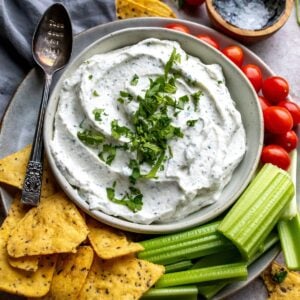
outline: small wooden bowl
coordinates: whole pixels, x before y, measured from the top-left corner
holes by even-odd
[[[206,6],[208,14],[214,27],[223,32],[227,35],[246,44],[251,44],[257,42],[266,38],[270,36],[280,29],[284,25],[291,13],[293,6],[294,0],[285,0],[285,7],[283,12],[273,24],[260,30],[252,30],[242,29],[227,22],[218,12],[213,4],[214,0],[206,0]]]

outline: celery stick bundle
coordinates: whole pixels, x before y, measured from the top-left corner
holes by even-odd
[[[221,233],[235,244],[240,251],[244,258],[248,259],[256,253],[260,246],[277,223],[281,215],[283,210],[292,198],[294,194],[294,185],[288,173],[273,165],[269,164],[265,164],[258,174],[222,221],[218,228]]]

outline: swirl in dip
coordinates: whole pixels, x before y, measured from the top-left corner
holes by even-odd
[[[177,42],[154,39],[147,39],[134,45],[103,54],[95,55],[81,65],[74,74],[65,80],[61,89],[54,127],[54,135],[50,145],[54,159],[61,172],[82,198],[88,203],[91,210],[96,210],[134,222],[144,224],[169,222],[180,219],[217,201],[223,189],[230,180],[234,170],[242,159],[246,150],[245,131],[238,112],[225,84],[220,65],[205,65],[200,60],[185,53]]]

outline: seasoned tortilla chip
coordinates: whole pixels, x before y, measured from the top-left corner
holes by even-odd
[[[38,268],[39,260],[40,256],[27,256],[16,258],[8,256],[8,262],[12,267],[17,268],[22,270],[31,271],[35,272]]]
[[[137,259],[131,256],[124,256],[119,258],[108,260],[103,260],[95,256],[92,266],[85,283],[81,291],[79,298],[81,300],[94,300],[98,299],[105,300],[129,300],[138,299],[161,277],[164,272],[164,267],[143,260]]]
[[[152,6],[144,5],[141,3],[137,1],[131,0],[116,0],[116,8],[117,16],[119,19],[123,19],[139,17],[149,17],[153,16],[164,17],[169,17],[173,18],[176,17],[175,13],[165,4],[162,3],[158,6],[164,9],[158,9],[154,8],[153,10]]]
[[[62,299],[74,300],[78,299],[79,293],[86,279],[91,266],[93,261],[94,254],[93,249],[89,246],[83,246],[78,248],[78,251],[75,253],[61,254],[58,259],[56,266],[55,272],[52,281],[50,291],[46,296],[40,299],[47,300],[64,300]]]
[[[88,237],[91,244],[96,253],[100,258],[105,259],[110,259],[121,256],[140,251],[144,249],[142,245],[129,241],[124,233],[118,230],[114,229],[95,220],[91,218],[88,218],[87,223],[89,231]]]
[[[88,232],[88,230],[83,218],[74,204],[70,202],[65,194],[61,193],[58,193],[48,198],[43,198],[39,206],[31,209],[12,231],[7,244],[7,250],[10,256],[17,257],[37,255],[43,255],[56,253],[75,252],[80,243],[86,239]]]
[[[22,189],[24,179],[27,165],[31,149],[31,145],[29,145],[17,152],[5,157],[0,160],[0,182],[4,183],[17,188]],[[41,193],[42,197],[47,197],[52,195],[58,191],[58,186],[56,183],[48,165],[47,161],[45,159],[43,174],[42,192]]]
[[[283,266],[275,262],[273,262],[271,266],[261,275],[267,288],[269,293],[269,298],[267,299],[274,300],[293,300],[300,299],[300,274],[296,272],[289,271]],[[283,282],[277,282],[282,281]]]
[[[49,290],[51,281],[55,267],[56,257],[55,255],[49,256],[44,256],[40,261],[38,270],[35,272],[30,272],[17,269],[10,266],[8,262],[8,256],[6,248],[7,242],[11,232],[11,229],[15,227],[17,222],[21,219],[26,212],[21,205],[19,199],[15,199],[13,203],[8,216],[5,220],[0,229],[0,291],[2,291],[14,294],[21,295],[28,297],[40,297],[46,294]]]

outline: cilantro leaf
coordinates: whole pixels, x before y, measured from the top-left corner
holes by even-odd
[[[102,117],[101,119],[102,113],[104,113],[104,109],[99,108],[95,108],[93,111],[94,116],[96,121],[102,121]]]
[[[82,142],[87,145],[93,146],[97,146],[103,143],[104,139],[105,139],[104,135],[96,131],[91,129],[92,130],[84,129],[86,130],[77,132],[77,136],[81,142]]]
[[[198,120],[199,119],[194,119],[196,120],[189,120],[186,122],[187,126],[192,127],[194,127],[196,123]]]
[[[103,147],[102,152],[101,152],[98,154],[99,158],[107,164],[110,166],[114,159],[115,159],[117,146],[112,145],[108,144],[104,144]]]
[[[135,74],[132,79],[130,83],[132,86],[136,86],[138,82],[139,78],[137,74]]]
[[[288,273],[286,270],[282,270],[284,271],[280,271],[273,275],[272,276],[272,280],[277,283],[282,283],[285,279]]]
[[[130,192],[126,192],[124,196],[120,199],[115,198],[115,185],[114,183],[113,187],[109,188],[106,189],[107,194],[107,198],[114,203],[126,206],[129,209],[134,212],[137,212],[141,210],[143,205],[143,200],[142,202],[143,196],[139,189],[133,187],[129,187]]]
[[[97,97],[100,96],[98,92],[95,90],[93,92],[93,96]]]
[[[200,89],[199,91],[193,94],[192,93],[192,97],[194,104],[194,110],[197,111],[199,104],[200,98],[203,94],[203,93]]]

